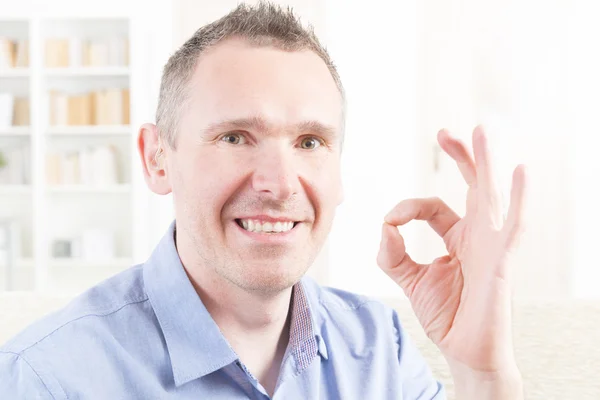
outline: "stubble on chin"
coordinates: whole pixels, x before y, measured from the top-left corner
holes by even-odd
[[[311,260],[282,257],[281,261],[276,261],[267,257],[264,262],[258,260],[238,259],[235,262],[228,265],[219,265],[216,272],[231,284],[247,292],[263,295],[273,295],[288,289],[299,282],[309,268],[312,262]]]

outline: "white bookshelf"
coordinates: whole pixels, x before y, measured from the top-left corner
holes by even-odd
[[[29,194],[29,196],[32,192],[32,188],[31,185],[23,184],[7,184],[3,185],[0,185],[0,195],[4,195],[6,196],[14,194]]]
[[[115,258],[108,260],[99,260],[95,261],[81,260],[75,260],[68,258],[60,259],[62,258],[54,258],[50,259],[50,267],[56,269],[73,269],[84,270],[87,268],[101,269],[106,268],[127,268],[133,264],[133,258],[122,257],[120,258]],[[24,266],[27,260],[23,260]]]
[[[0,9],[0,36],[29,40],[29,65],[24,68],[0,68],[0,91],[29,98],[30,126],[0,127],[0,150],[19,145],[27,146],[29,159],[27,180],[14,184],[0,184],[0,219],[10,219],[19,222],[21,245],[12,269],[12,284],[10,290],[62,291],[79,292],[97,282],[146,259],[154,244],[148,241],[148,205],[150,194],[144,183],[137,151],[137,129],[141,123],[151,121],[156,100],[150,98],[147,83],[162,65],[155,64],[153,69],[147,64],[152,55],[148,9],[140,10],[133,1],[107,1],[102,4],[64,0],[59,0],[50,5],[42,1],[25,1],[23,6],[10,11]],[[74,94],[111,89],[129,89],[130,124],[52,126],[50,115],[50,92],[58,90]],[[48,184],[45,157],[54,152],[71,151],[108,145],[117,150],[118,181],[108,184]],[[45,40],[55,38],[77,38],[81,40],[110,40],[116,37],[128,38],[126,65],[46,67]],[[112,256],[95,258],[82,256],[64,258],[55,255],[56,240],[80,239],[89,230],[105,230],[113,233],[114,252]],[[0,291],[7,289],[7,265],[0,259]]]
[[[47,77],[69,77],[73,78],[77,77],[81,78],[94,77],[110,77],[114,76],[119,77],[127,77],[130,71],[128,67],[112,67],[79,67],[57,68],[46,68],[43,74]]]
[[[26,136],[30,135],[31,128],[28,126],[9,126],[11,127],[6,127],[0,128],[0,136],[10,137],[11,136]]]
[[[68,136],[72,135],[79,136],[93,136],[97,135],[108,136],[127,136],[131,135],[131,127],[127,125],[92,125],[88,126],[50,126],[47,131],[48,135],[59,135]]]
[[[0,78],[28,78],[30,74],[30,72],[29,68],[15,67],[16,68],[6,69],[0,69]]]
[[[47,186],[49,193],[66,194],[126,194],[130,193],[131,187],[129,184],[107,185],[85,185],[82,184],[78,185],[61,185]]]

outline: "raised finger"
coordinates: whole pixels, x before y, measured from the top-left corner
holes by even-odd
[[[465,144],[460,140],[451,136],[447,130],[443,129],[438,132],[438,141],[441,147],[450,157],[454,159],[464,179],[469,186],[474,186],[477,182],[477,177],[475,164]]]
[[[490,150],[487,136],[482,126],[478,125],[474,129],[472,138],[478,187],[485,188],[493,187],[493,170]]]
[[[512,247],[520,234],[523,230],[523,215],[526,187],[526,177],[525,166],[521,164],[515,168],[513,173],[510,203],[506,221],[504,225],[503,230],[505,233],[507,247]]]
[[[503,207],[502,206],[502,199],[493,172],[492,159],[487,137],[481,124],[473,130],[473,144],[476,168],[477,182],[478,211],[487,216],[496,225],[501,224]]]

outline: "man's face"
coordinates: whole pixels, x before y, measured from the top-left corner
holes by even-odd
[[[178,234],[187,235],[203,266],[245,290],[267,292],[279,291],[296,283],[312,263],[322,246],[331,227],[336,207],[342,200],[340,165],[342,107],[341,96],[324,62],[312,51],[286,52],[270,47],[253,47],[241,40],[230,40],[216,46],[201,57],[191,82],[190,101],[180,120],[177,150],[168,152],[167,169],[175,204]]]

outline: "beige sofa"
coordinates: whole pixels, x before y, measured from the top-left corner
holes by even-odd
[[[515,305],[515,343],[518,362],[525,381],[526,400],[600,400],[600,303],[569,302],[560,304],[550,303],[523,304]],[[69,299],[64,297],[44,296],[27,293],[0,293],[0,343],[3,343],[35,319],[64,305]],[[430,364],[436,377],[446,385],[450,399],[454,399],[451,379],[443,358],[425,336],[408,304],[401,300],[385,299],[384,301],[398,310],[405,327],[411,334]]]

